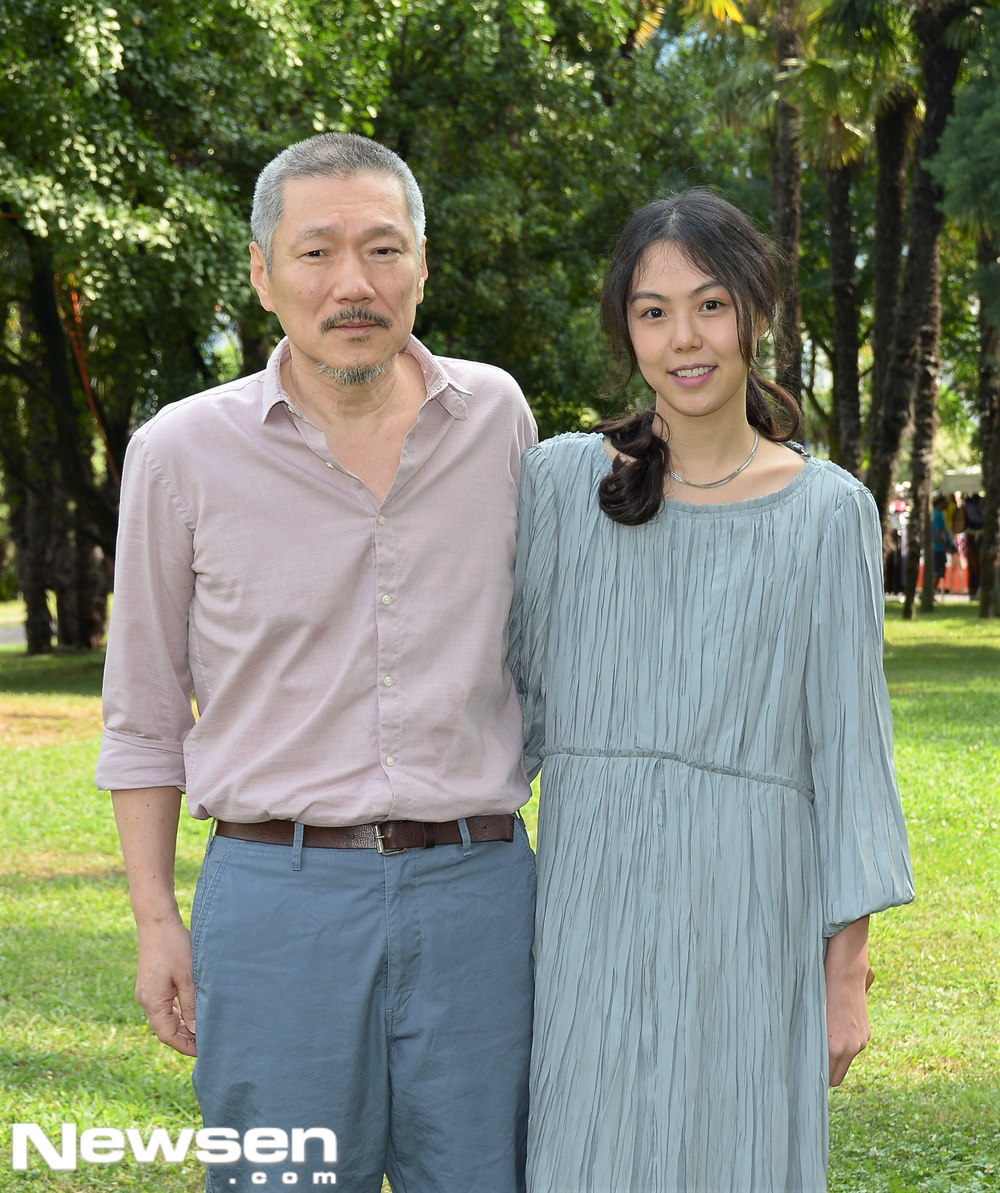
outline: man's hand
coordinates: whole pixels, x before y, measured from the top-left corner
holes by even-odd
[[[828,941],[825,968],[827,992],[827,1027],[829,1054],[829,1085],[838,1086],[843,1081],[852,1062],[867,1045],[872,1036],[867,1003],[867,990],[870,985],[867,942],[868,932],[868,917],[850,925]]]
[[[135,993],[158,1039],[180,1053],[193,1057],[197,1055],[196,1037],[195,1002],[190,933],[178,916],[177,921],[146,926],[140,929],[139,965]]]
[[[197,1056],[195,1036],[195,1001],[190,934],[180,917],[174,891],[174,864],[181,792],[174,788],[149,788],[114,791],[112,797],[129,883],[130,897],[139,937],[139,963],[135,994],[158,1038],[182,1054]]]

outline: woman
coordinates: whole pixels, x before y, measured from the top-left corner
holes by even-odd
[[[827,1083],[838,1084],[870,1035],[866,1002],[868,914],[912,899],[912,877],[891,752],[891,719],[881,657],[881,535],[873,499],[853,477],[786,444],[799,425],[794,402],[754,370],[755,345],[773,321],[780,289],[769,246],[742,213],[707,191],[693,191],[645,206],[626,226],[609,267],[602,300],[602,324],[630,379],[639,370],[656,396],[652,409],[599,427],[603,434],[569,434],[541,444],[524,457],[517,588],[512,619],[512,665],[525,712],[528,774],[544,766],[538,837],[537,985],[529,1157],[530,1193],[813,1193],[826,1188]]]

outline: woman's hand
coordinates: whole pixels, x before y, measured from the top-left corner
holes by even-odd
[[[872,1036],[866,996],[874,976],[868,964],[868,916],[849,926],[828,941],[825,965],[827,992],[827,1029],[829,1053],[829,1084],[834,1087],[841,1084],[853,1060],[866,1046]]]

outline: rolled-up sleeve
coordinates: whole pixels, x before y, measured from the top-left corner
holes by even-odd
[[[185,790],[184,741],[194,724],[192,705],[193,682],[188,659],[188,621],[194,587],[193,556],[193,520],[156,459],[142,430],[132,438],[125,460],[115,567],[115,594],[110,626],[103,693],[104,733],[97,771],[97,786],[109,790],[164,786]]]

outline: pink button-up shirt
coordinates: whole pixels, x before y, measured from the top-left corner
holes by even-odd
[[[389,818],[436,820],[515,810],[530,795],[521,762],[522,719],[505,661],[514,556],[521,452],[536,441],[535,424],[518,386],[506,372],[483,364],[434,357],[413,338],[406,347],[422,367],[428,396],[404,444],[396,480],[381,505],[366,486],[333,458],[319,429],[294,413],[279,380],[284,341],[274,352],[265,371],[168,406],[135,434],[127,451],[104,693],[105,731],[96,780],[103,789],[174,786],[187,792],[191,814],[245,822],[284,817],[316,825],[354,824]]]

